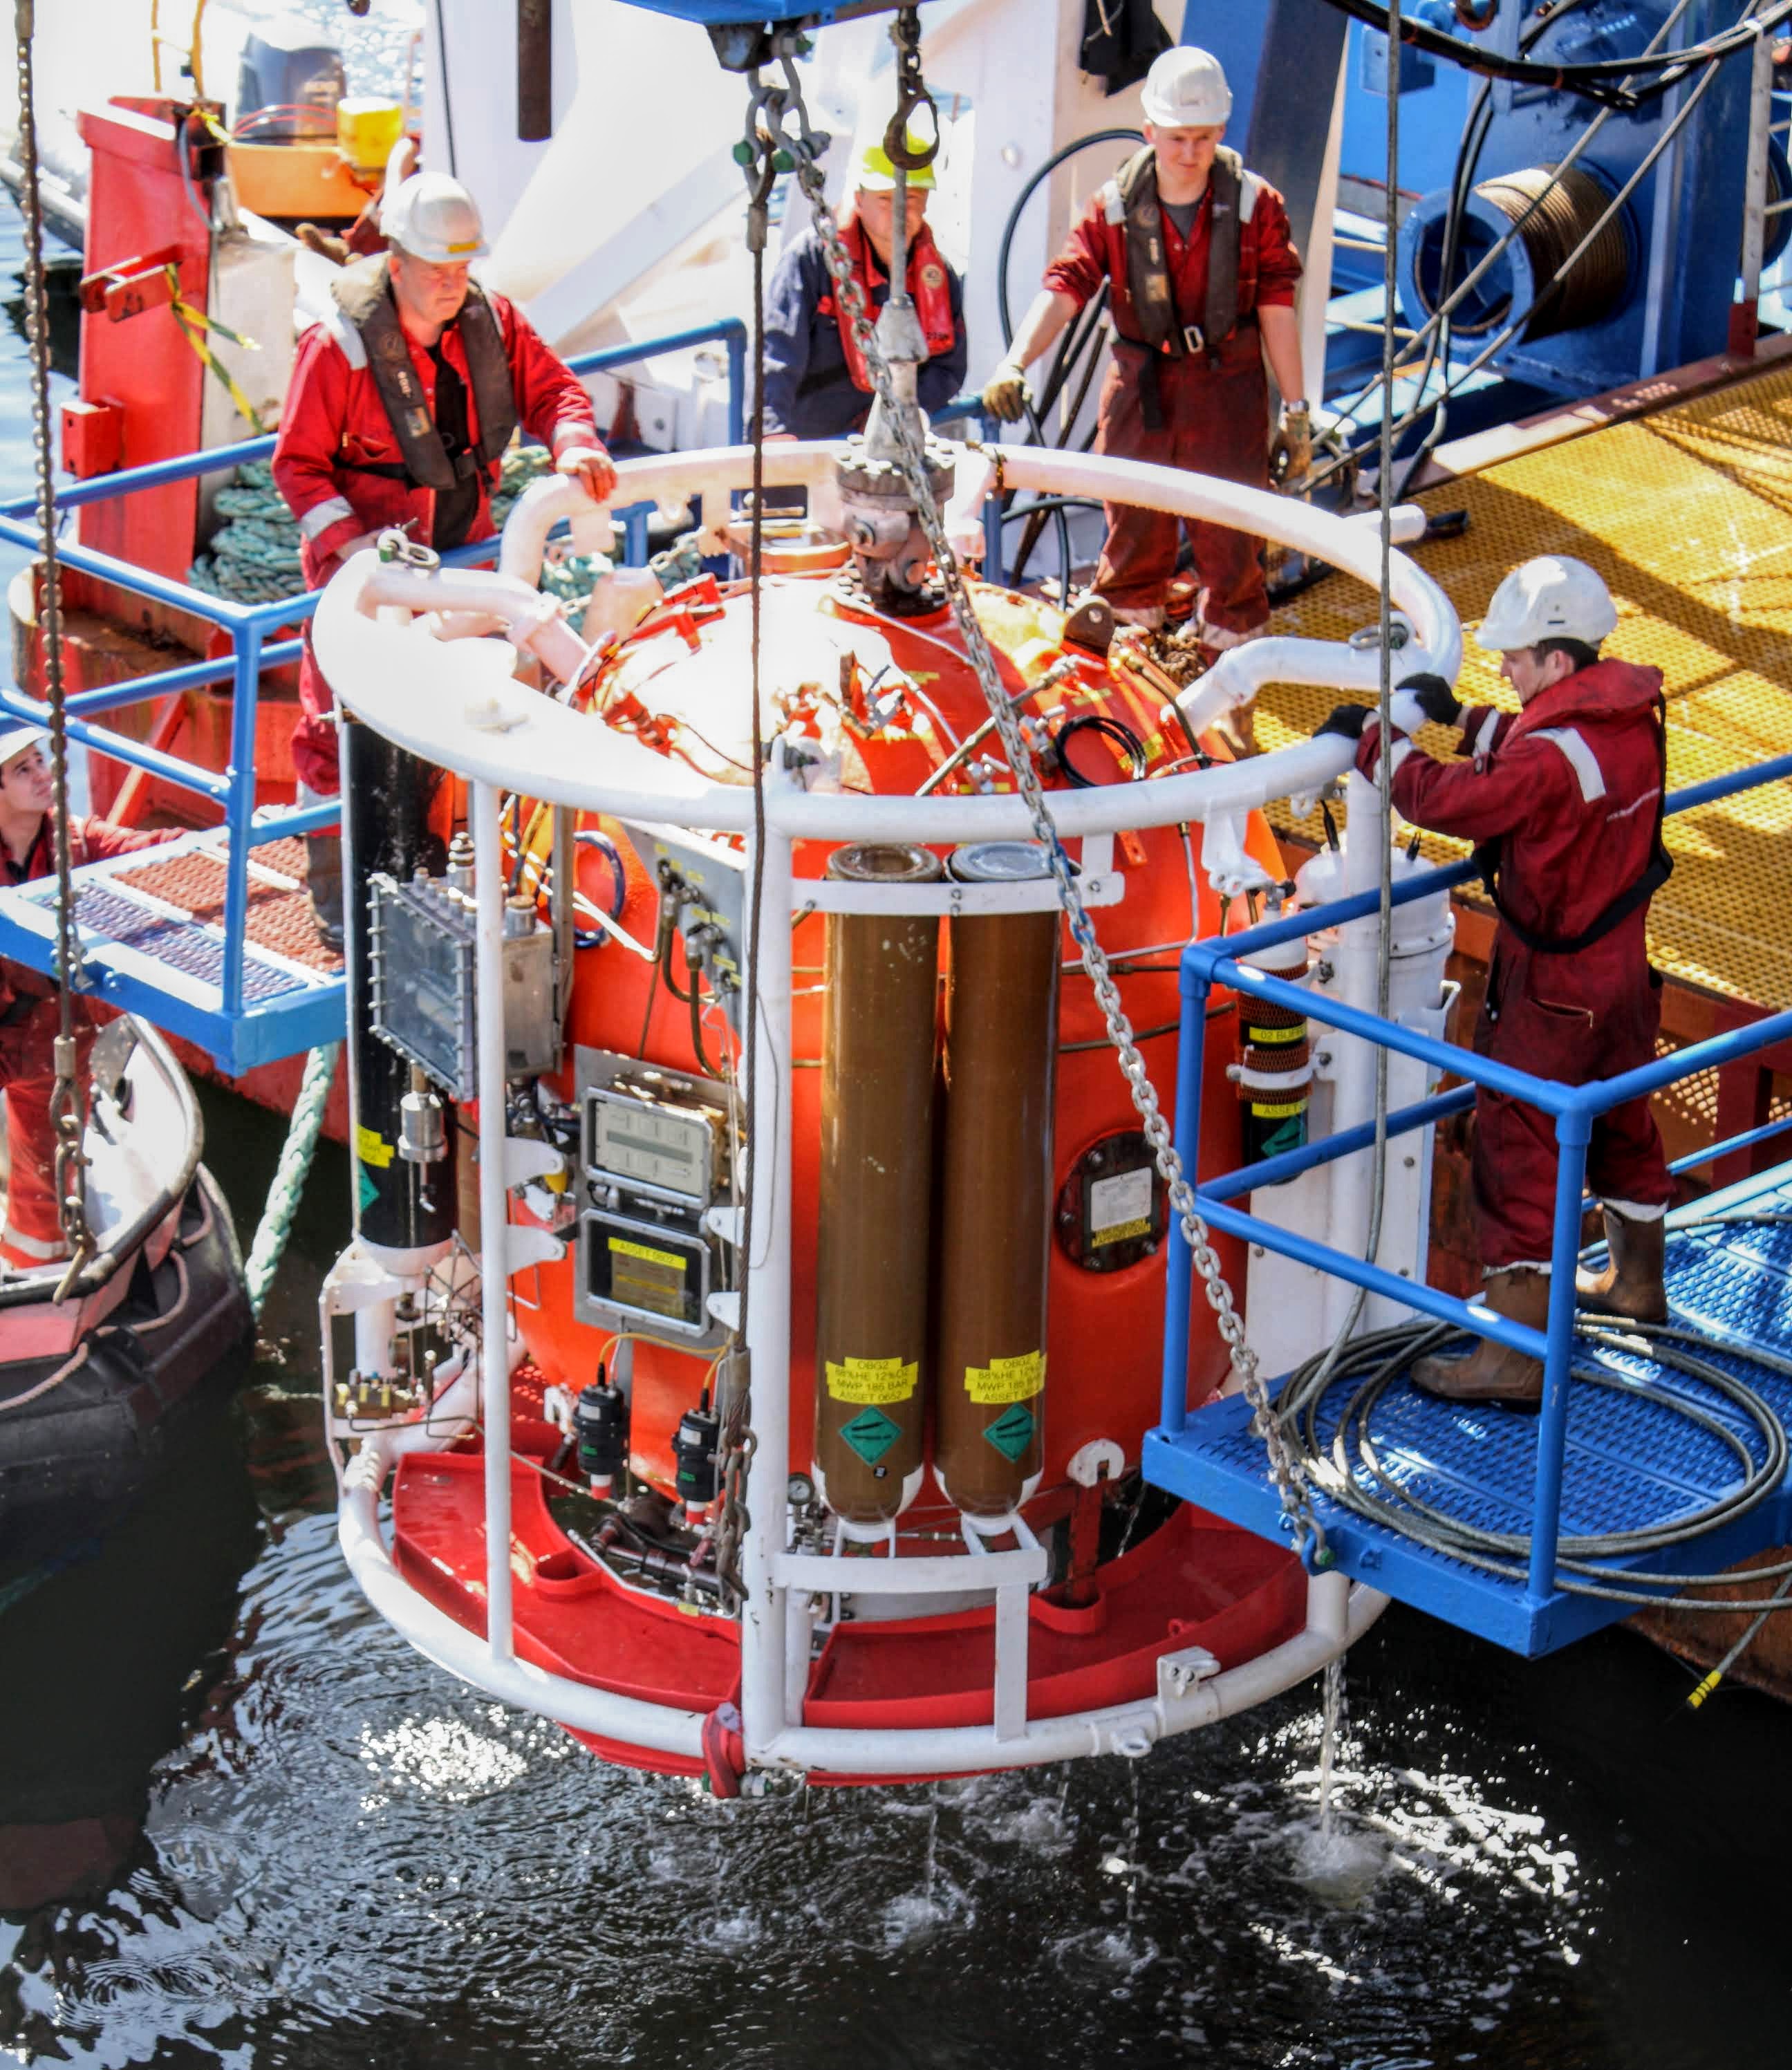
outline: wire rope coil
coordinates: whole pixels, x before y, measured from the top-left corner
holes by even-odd
[[[1622,208],[1607,215],[1611,198],[1603,182],[1581,166],[1547,164],[1491,177],[1474,186],[1461,215],[1458,263],[1473,264],[1516,227],[1508,248],[1450,316],[1453,331],[1475,338],[1517,321],[1519,339],[1528,342],[1594,325],[1613,313],[1626,297],[1634,271],[1634,243]],[[1448,234],[1442,212],[1414,224],[1409,268],[1412,286],[1426,317],[1434,316],[1444,298],[1443,265]],[[1567,260],[1590,231],[1594,239],[1581,262],[1569,271]]]

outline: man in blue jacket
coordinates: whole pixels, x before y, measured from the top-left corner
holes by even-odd
[[[772,275],[767,297],[765,397],[767,433],[805,440],[843,437],[864,428],[873,395],[870,374],[839,304],[819,237],[812,227],[788,243]],[[923,410],[935,414],[964,387],[968,363],[961,282],[939,253],[925,221],[928,196],[936,183],[931,166],[910,174],[907,180],[908,286],[928,345],[929,358],[919,370],[918,396]],[[880,138],[861,147],[853,158],[849,196],[839,215],[840,229],[873,320],[888,297],[893,238],[895,175]]]

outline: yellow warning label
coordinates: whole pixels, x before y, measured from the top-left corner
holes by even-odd
[[[1297,1044],[1307,1039],[1308,1031],[1305,1023],[1288,1025],[1262,1026],[1247,1024],[1245,1032],[1246,1041],[1254,1045],[1287,1045]]]
[[[355,1133],[355,1153],[359,1161],[383,1169],[391,1165],[394,1154],[393,1147],[379,1136],[377,1132],[364,1125],[358,1125]]]
[[[1303,1099],[1292,1102],[1269,1104],[1261,1104],[1254,1100],[1250,1103],[1250,1111],[1254,1116],[1262,1119],[1283,1119],[1299,1115],[1306,1111],[1307,1102]]]
[[[966,1391],[972,1401],[984,1404],[1002,1404],[1028,1401],[1041,1392],[1044,1383],[1045,1360],[1042,1350],[1014,1357],[994,1359],[988,1368],[968,1367],[965,1372]]]
[[[608,1248],[612,1252],[674,1270],[682,1274],[686,1261],[679,1254],[650,1248],[612,1235],[608,1239]]]
[[[827,1389],[833,1399],[856,1405],[885,1405],[902,1402],[914,1396],[918,1383],[918,1363],[898,1358],[867,1359],[849,1357],[841,1362],[827,1361],[825,1366]]]
[[[1152,1229],[1148,1217],[1097,1229],[1092,1233],[1092,1244],[1097,1247],[1147,1236]]]

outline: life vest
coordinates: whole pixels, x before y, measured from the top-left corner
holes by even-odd
[[[908,245],[907,284],[925,338],[930,359],[951,350],[957,333],[951,307],[949,274],[925,222]],[[871,307],[870,264],[874,251],[855,215],[848,213],[841,223],[841,239],[853,261],[854,276],[865,297],[868,313]],[[828,297],[836,313],[846,366],[857,390],[870,395],[873,386],[863,354],[853,334],[851,320],[835,295]]]
[[[1154,151],[1148,146],[1131,157],[1103,190],[1106,219],[1123,229],[1128,293],[1142,336],[1127,341],[1178,358],[1204,351],[1211,363],[1238,327],[1239,263],[1242,227],[1251,219],[1262,182],[1245,169],[1238,153],[1222,146],[1217,150],[1209,176],[1210,231],[1205,309],[1199,325],[1189,321],[1177,308],[1165,244]]]
[[[1595,944],[1648,902],[1670,877],[1674,865],[1663,836],[1667,779],[1667,714],[1664,698],[1658,693],[1651,709],[1659,773],[1655,798],[1654,825],[1649,858],[1635,878],[1610,900],[1590,923],[1572,936],[1557,938],[1541,935],[1516,921],[1502,896],[1499,882],[1504,842],[1497,837],[1475,845],[1471,858],[1503,924],[1524,947],[1535,954],[1579,955]],[[1580,754],[1590,760],[1589,752],[1582,743]],[[1540,729],[1543,737],[1553,737],[1551,729]]]
[[[403,457],[403,464],[342,462],[345,467],[444,493],[454,490],[475,472],[488,468],[506,450],[518,421],[510,370],[498,321],[481,288],[473,283],[457,318],[479,429],[477,443],[451,459],[431,414],[390,289],[387,256],[382,253],[346,268],[332,284],[332,292],[344,321],[329,327],[354,366],[366,366]]]

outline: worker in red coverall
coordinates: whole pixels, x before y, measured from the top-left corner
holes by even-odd
[[[1521,565],[1497,589],[1477,640],[1502,655],[1501,673],[1520,700],[1518,714],[1460,704],[1440,677],[1413,677],[1405,684],[1432,721],[1460,727],[1467,759],[1440,763],[1402,739],[1393,746],[1393,804],[1413,825],[1475,841],[1499,914],[1475,1049],[1526,1072],[1573,1085],[1614,1077],[1652,1061],[1659,1017],[1660,980],[1647,959],[1648,902],[1671,867],[1660,838],[1665,788],[1665,709],[1659,669],[1598,657],[1618,612],[1596,571],[1567,556],[1544,556]],[[1472,1181],[1491,1310],[1540,1330],[1546,1323],[1557,1158],[1553,1119],[1536,1107],[1483,1086],[1477,1092]],[[1663,1217],[1672,1192],[1659,1134],[1646,1098],[1617,1107],[1594,1122],[1587,1180],[1602,1207],[1610,1262],[1603,1271],[1577,1275],[1577,1298],[1602,1311],[1654,1323],[1666,1320]],[[1537,1360],[1483,1339],[1471,1356],[1423,1359],[1413,1376],[1427,1391],[1454,1401],[1537,1404],[1544,1377]],[[1343,706],[1319,729],[1356,738],[1358,769],[1373,780],[1382,744],[1374,714],[1360,706]]]
[[[1282,197],[1221,145],[1232,100],[1221,67],[1207,51],[1182,46],[1164,52],[1152,65],[1143,92],[1146,145],[1093,198],[982,395],[986,410],[1002,420],[1018,420],[1028,401],[1025,374],[1107,281],[1115,331],[1112,360],[1100,398],[1097,452],[1188,469],[1262,489],[1269,486],[1273,456],[1265,355],[1284,401],[1274,443],[1276,471],[1287,483],[1304,479],[1311,464],[1311,433],[1294,301],[1302,270]],[[1123,622],[1160,629],[1179,552],[1183,520],[1129,505],[1107,505],[1108,534],[1093,585]],[[1259,541],[1229,526],[1188,524],[1199,590],[1193,636],[1207,657],[1258,632],[1270,615]]]
[[[464,189],[445,175],[425,173],[407,178],[387,196],[380,219],[391,249],[345,268],[333,284],[333,311],[301,340],[273,460],[274,479],[298,522],[307,586],[321,588],[349,556],[395,526],[438,551],[492,534],[489,500],[503,453],[518,426],[550,446],[558,472],[578,480],[594,501],[608,498],[616,472],[596,430],[589,399],[576,378],[504,297],[486,293],[470,280],[469,262],[486,251],[477,207]],[[332,698],[308,644],[299,681],[303,713],[293,734],[294,761],[305,803],[336,795],[340,783]],[[340,849],[334,836],[313,839],[309,873],[313,904],[325,939],[341,944]]]
[[[0,1088],[3,1088],[10,1172],[4,1229],[0,1230],[0,1257],[14,1267],[28,1269],[68,1258],[55,1183],[56,1132],[49,1111],[55,1076],[54,1045],[60,1027],[57,989],[51,979],[16,962],[0,958]],[[42,748],[46,735],[40,727],[8,724],[0,734],[0,881],[13,886],[54,873],[51,774]],[[93,816],[71,819],[70,847],[76,866],[174,839],[173,832],[133,832]],[[97,1022],[91,1003],[79,996],[75,1001],[79,1094],[84,1107],[87,1061]]]

